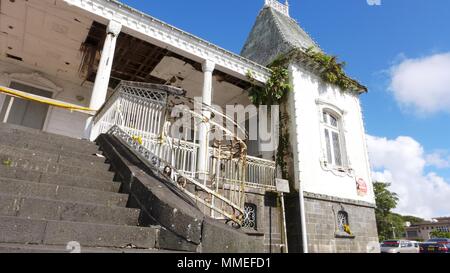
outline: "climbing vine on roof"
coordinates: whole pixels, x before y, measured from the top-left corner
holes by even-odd
[[[314,64],[317,68],[316,72],[324,82],[338,86],[344,91],[350,90],[367,92],[367,88],[347,76],[344,70],[346,63],[339,61],[338,57],[328,55],[314,49],[314,47],[310,47],[304,51],[300,49],[295,49],[286,54],[279,55],[268,67],[272,73],[270,77],[264,86],[257,85],[255,78],[252,72],[248,71],[247,76],[253,86],[249,89],[249,97],[253,104],[257,106],[262,105],[280,105],[288,93],[293,90],[289,77],[288,64],[293,61],[298,60],[304,60]],[[283,179],[289,179],[288,166],[286,159],[292,157],[289,142],[290,137],[289,128],[289,114],[280,107],[279,145],[275,158],[277,165],[281,170]]]
[[[321,79],[327,83],[340,87],[343,91],[352,90],[367,92],[367,88],[363,86],[356,81],[347,76],[344,69],[346,65],[346,63],[338,60],[340,59],[336,56],[328,55],[322,52],[318,51],[312,46],[304,51],[300,49],[294,49],[288,53],[280,56],[273,62],[279,65],[286,65],[293,60],[297,60],[301,59],[310,61],[318,66],[317,71]]]
[[[305,52],[310,58],[321,65],[321,70],[320,75],[323,80],[328,83],[335,85],[339,87],[343,90],[357,90],[362,88],[362,86],[352,79],[347,76],[344,70],[346,63],[339,61],[338,57],[328,55],[318,51],[315,51],[314,48],[310,47]]]

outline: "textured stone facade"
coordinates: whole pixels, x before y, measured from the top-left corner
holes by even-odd
[[[380,252],[377,245],[378,240],[374,206],[371,204],[349,200],[339,199],[322,195],[306,194],[305,195],[305,205],[309,252],[314,253],[355,253]],[[348,218],[348,223],[351,229],[352,235],[339,231],[337,215],[341,211],[347,212]]]
[[[295,48],[305,48],[314,47],[320,50],[316,43],[309,36],[298,24],[296,21],[274,9],[266,6],[260,12],[245,44],[241,52],[242,56],[263,65],[269,65],[278,55],[286,53]]]
[[[246,203],[256,205],[256,229],[247,228],[245,231],[256,236],[264,236],[265,253],[277,253],[281,252],[282,244],[281,229],[282,231],[282,222],[280,201],[279,194],[261,191],[254,190],[256,191],[247,192],[246,199]]]

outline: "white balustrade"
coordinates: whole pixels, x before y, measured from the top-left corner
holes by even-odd
[[[179,89],[157,85],[128,82],[121,82],[115,91],[95,117],[92,134],[95,138],[101,134],[112,133],[138,152],[162,172],[168,167],[172,170],[171,178],[174,182],[179,184],[180,179],[201,188],[209,197],[201,197],[195,192],[187,192],[191,197],[209,208],[213,217],[217,218],[224,217],[228,219],[236,216],[236,211],[243,213],[245,194],[245,188],[256,188],[268,190],[275,190],[275,175],[276,171],[275,162],[253,157],[247,156],[245,142],[225,128],[211,120],[203,118],[202,113],[193,112],[188,105],[194,101],[181,97],[185,94]],[[220,130],[226,135],[231,136],[241,149],[236,150],[234,143],[228,145],[224,142],[208,149],[207,169],[209,175],[200,177],[198,167],[198,154],[200,146],[198,142],[199,129],[204,122],[209,122],[209,127],[213,130]],[[192,119],[188,123],[193,126],[179,135],[171,136],[171,127],[180,117],[171,117],[171,111],[175,108],[170,98],[184,101],[185,108],[181,112]],[[212,109],[207,109],[215,114],[221,114]],[[188,138],[188,131],[193,139]],[[130,140],[135,142],[130,144]]]

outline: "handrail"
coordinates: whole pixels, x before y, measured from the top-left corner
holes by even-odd
[[[210,211],[212,217],[219,219],[225,219],[241,225],[243,219],[246,188],[254,188],[268,190],[274,190],[275,162],[248,156],[246,142],[247,132],[229,117],[209,106],[190,98],[183,97],[184,93],[181,89],[158,85],[129,82],[121,82],[113,94],[99,111],[94,119],[92,135],[95,137],[101,134],[108,133],[118,138],[150,165],[157,169],[160,174],[167,177],[189,196],[202,206]],[[209,133],[220,131],[226,140],[215,140],[213,147],[207,147],[207,173],[200,172],[197,165],[200,148],[196,138],[202,123],[208,123]],[[214,120],[204,115],[204,111],[211,112],[215,115],[225,119],[234,126],[232,131]],[[183,129],[181,135],[174,130],[175,135],[171,135],[172,129]],[[177,105],[186,105],[176,109],[178,115],[171,115]],[[179,120],[182,124],[181,128],[172,128]],[[188,139],[188,133],[193,133],[194,140]],[[188,125],[183,123],[183,118],[189,119]],[[235,133],[236,128],[241,135]],[[202,109],[196,109],[200,104]]]
[[[95,115],[97,111],[89,108],[61,101],[32,94],[14,89],[2,86],[0,86],[0,93],[4,93],[10,96],[37,102],[41,103],[60,108],[66,109],[72,111],[80,112],[91,116]]]
[[[180,178],[185,179],[185,181],[194,185],[209,194],[227,203],[232,208],[239,213],[238,215],[225,212],[212,205],[210,208],[222,214],[233,221],[240,224],[243,220],[242,217],[244,213],[242,208],[239,207],[223,196],[205,186],[194,179],[180,172],[168,162],[160,158],[156,162],[152,159],[158,157],[143,146],[131,136],[122,130],[117,126],[112,127],[108,133],[115,136],[119,136],[119,140],[123,143],[132,148],[138,153],[137,156],[146,161],[147,165],[165,177],[180,182]],[[197,201],[205,205],[209,205],[201,198],[190,192],[185,190],[186,186],[182,183],[176,183],[176,185],[192,198]],[[164,172],[161,168],[162,165],[165,171],[168,166],[173,172]],[[148,164],[151,160],[153,164]],[[156,166],[158,162],[161,166]]]

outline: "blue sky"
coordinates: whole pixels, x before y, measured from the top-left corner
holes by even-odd
[[[367,134],[374,137],[369,140],[369,150],[375,154],[373,166],[379,178],[392,179],[393,188],[405,195],[405,199],[412,200],[413,193],[404,189],[409,181],[396,182],[404,177],[403,173],[413,173],[418,167],[422,186],[427,187],[431,196],[433,191],[440,191],[442,195],[450,194],[450,101],[441,103],[446,96],[450,96],[450,88],[436,87],[435,93],[419,86],[428,86],[428,81],[436,82],[432,76],[437,74],[427,67],[440,67],[435,63],[442,64],[446,68],[450,50],[450,0],[381,0],[381,6],[369,6],[366,0],[290,0],[291,15],[319,44],[324,51],[337,56],[347,63],[347,73],[369,87],[369,93],[361,97]],[[123,2],[164,21],[234,52],[239,53],[260,9],[263,5],[264,0],[233,0],[223,1],[197,0],[193,1],[179,0],[149,1],[133,0],[123,0]],[[428,197],[423,200],[424,208],[420,209],[413,208],[411,204],[401,204],[399,212],[414,214],[426,217],[438,214],[450,214],[450,207],[438,208],[436,204],[426,204]],[[400,158],[406,154],[405,162],[417,160],[417,164],[408,169],[400,164],[396,165],[385,158],[386,154]],[[412,77],[422,82],[409,81],[410,75],[422,75],[430,73],[430,77]],[[448,186],[442,185],[435,181],[436,176]],[[383,154],[377,147],[386,144]],[[408,91],[415,95],[415,99],[408,98]],[[423,105],[428,101],[427,92],[430,92],[430,103]],[[393,88],[394,78],[399,80]],[[441,76],[441,79],[445,85],[445,76]],[[416,180],[415,176],[407,180]],[[450,69],[447,76],[450,80]],[[398,139],[403,136],[407,139]]]

